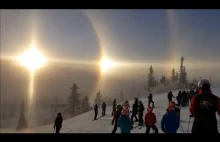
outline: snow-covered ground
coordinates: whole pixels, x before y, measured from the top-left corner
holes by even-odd
[[[92,121],[94,117],[94,115],[93,111],[90,111],[72,118],[63,121],[63,126],[61,130],[61,133],[111,133],[112,129],[113,129],[113,125],[111,125],[112,117],[111,115],[112,111],[112,106],[108,106],[106,112],[106,116],[102,117],[96,121]],[[161,120],[162,116],[165,114],[168,103],[167,97],[167,93],[160,93],[162,94],[153,95],[153,98],[155,105],[156,108],[153,110],[156,115],[157,119],[157,121],[156,125],[159,129],[159,133],[162,133],[161,126],[160,128]],[[187,133],[188,123],[189,125],[189,133],[191,133],[191,129],[193,120],[192,117],[189,124],[189,111],[188,107],[182,107],[181,110],[181,120],[180,125],[181,125],[178,130],[178,133]],[[53,124],[49,125],[43,126],[37,128],[25,131],[25,132],[30,133],[53,133]],[[143,129],[135,128],[130,132],[133,133],[145,133],[146,129],[145,127],[141,127]],[[220,88],[213,88],[212,90],[214,95],[220,96]],[[145,111],[148,104],[148,99],[146,98],[141,98],[142,101],[145,107]],[[220,132],[220,121],[219,116],[217,116],[218,122],[218,128]],[[178,95],[178,91],[173,91],[174,96]],[[99,109],[98,119],[101,115],[101,109]],[[134,101],[132,100],[130,101],[129,102],[130,106],[132,105]],[[118,127],[117,133],[120,133],[120,129]],[[136,126],[138,122],[135,122],[134,127]],[[6,132],[12,132],[10,131],[2,131],[3,133]]]

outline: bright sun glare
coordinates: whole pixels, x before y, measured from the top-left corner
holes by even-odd
[[[19,55],[18,60],[21,64],[22,65],[26,67],[31,71],[35,71],[36,69],[40,67],[45,63],[46,59],[45,56],[44,58],[42,54],[41,56],[41,54],[33,45],[31,48],[20,56]]]
[[[103,73],[107,71],[115,65],[115,63],[107,58],[108,57],[103,57],[100,63],[100,66]]]

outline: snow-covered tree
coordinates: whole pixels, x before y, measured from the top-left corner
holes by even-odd
[[[176,78],[175,69],[173,67],[171,78],[172,83],[175,83],[176,82]]]
[[[148,91],[152,90],[150,89],[154,87],[156,82],[154,78],[154,71],[152,65],[151,65],[149,69],[148,78],[147,83],[147,87]]]
[[[101,91],[97,92],[95,100],[95,102],[99,107],[102,103],[102,101],[101,92],[99,92]]]
[[[166,82],[166,78],[163,74],[160,80],[160,83],[165,85],[167,81]]]
[[[25,112],[24,103],[22,100],[21,106],[20,115],[17,127],[17,131],[18,130],[26,129],[28,127],[27,122],[25,118]]]
[[[175,80],[177,83],[179,80],[179,76],[177,72],[176,71]]]
[[[181,58],[181,63],[180,68],[179,81],[181,84],[187,84],[187,75],[185,66],[183,66],[183,63],[185,59],[182,57]]]
[[[82,101],[82,110],[83,112],[87,112],[87,111],[91,110],[91,108],[88,96],[85,96]]]
[[[71,89],[71,94],[68,98],[68,104],[69,110],[71,115],[74,115],[75,111],[75,109],[81,105],[80,103],[79,96],[80,94],[77,92],[78,88],[76,84],[74,83],[73,82],[73,87]]]

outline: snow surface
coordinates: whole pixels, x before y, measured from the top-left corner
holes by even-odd
[[[108,106],[106,110],[106,116],[102,117],[99,119],[95,121],[93,121],[94,115],[93,111],[90,111],[69,119],[63,121],[63,125],[61,130],[60,133],[111,133],[113,126],[111,123],[113,117],[111,116],[112,110],[112,106]],[[156,126],[158,127],[159,131],[159,133],[163,133],[160,126],[162,116],[165,114],[167,105],[168,105],[167,93],[162,93],[155,95],[153,93],[153,98],[155,105],[153,112],[156,114],[157,120]],[[188,106],[186,107],[182,107],[181,110],[181,118],[180,125],[181,125],[178,130],[178,133],[187,133],[188,123],[189,125],[189,129],[188,133],[191,133],[191,130],[193,119],[192,117],[189,124],[189,116],[190,115]],[[54,133],[53,127],[53,123],[49,125],[43,126],[32,129],[29,129],[23,132],[30,133]],[[139,127],[132,129],[130,133],[145,133],[146,129],[147,128],[143,127],[140,130]],[[220,96],[220,88],[213,88],[212,90],[214,95]],[[146,98],[141,98],[142,101],[145,107],[145,114],[148,103],[147,95]],[[218,124],[218,129],[220,133],[220,119],[218,115],[217,114]],[[178,90],[174,91],[172,91],[175,97],[178,93]],[[101,109],[99,109],[98,118],[101,116]],[[129,103],[131,107],[134,101],[132,100]],[[120,133],[120,129],[119,127],[116,133]],[[134,127],[139,123],[135,122]],[[6,132],[10,132],[8,131],[2,131],[3,133]],[[177,100],[173,98],[173,102]]]

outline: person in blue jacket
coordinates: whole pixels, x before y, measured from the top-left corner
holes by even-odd
[[[123,109],[120,116],[118,120],[118,128],[119,126],[122,134],[125,133],[132,133],[129,131],[133,129],[133,127],[132,123],[129,117],[129,111],[126,107],[125,109]]]
[[[175,102],[170,102],[169,106],[168,104],[167,112],[162,118],[161,124],[161,128],[164,133],[169,134],[170,132],[170,134],[174,133],[173,134],[177,133],[178,127],[179,129],[180,121],[177,116],[175,110]]]

